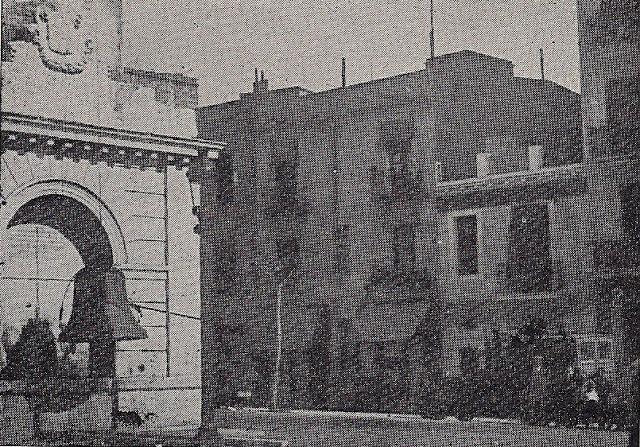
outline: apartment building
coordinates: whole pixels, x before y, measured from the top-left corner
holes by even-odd
[[[495,325],[490,319],[495,307],[521,301],[544,309],[554,293],[544,277],[532,286],[526,274],[520,281],[521,294],[509,292],[513,300],[496,297],[498,281],[482,279],[487,270],[484,260],[499,260],[490,244],[505,244],[503,236],[488,238],[481,233],[483,220],[507,213],[512,200],[564,200],[583,191],[581,132],[579,95],[552,82],[514,77],[511,61],[464,50],[429,60],[424,70],[317,93],[298,87],[268,90],[268,81],[257,73],[253,91],[236,101],[198,109],[199,137],[227,141],[226,173],[203,181],[200,233],[204,250],[202,272],[203,316],[210,311],[214,321],[203,321],[203,359],[211,357],[210,374],[203,363],[203,398],[216,384],[213,369],[223,354],[231,375],[242,376],[247,368],[257,371],[258,380],[251,384],[255,400],[264,403],[269,400],[278,341],[277,320],[282,322],[282,352],[279,404],[291,407],[341,408],[348,402],[389,411],[416,410],[425,373],[443,367],[448,375],[458,371],[457,353],[466,338],[471,346],[484,336],[474,328]],[[381,372],[392,376],[388,383],[400,384],[375,402],[360,402]],[[542,257],[552,251],[536,244],[552,234],[536,221],[530,227],[541,230],[537,240],[522,243],[513,250],[535,249]],[[225,354],[214,351],[220,324],[230,333]],[[484,316],[475,323],[461,317],[475,313],[461,304],[464,300]],[[546,302],[526,295],[549,287]],[[504,310],[503,328],[517,322]],[[535,218],[551,220],[540,204]],[[487,206],[493,200],[487,215],[473,211]],[[494,199],[483,198],[485,189],[493,190]],[[543,259],[535,267],[552,271]],[[523,264],[514,271],[519,276],[529,267]],[[249,387],[238,378],[231,387]],[[522,175],[533,184],[522,189]],[[235,391],[218,389],[218,395]],[[493,179],[507,179],[500,186]]]

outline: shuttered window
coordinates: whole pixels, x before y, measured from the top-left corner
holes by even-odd
[[[632,183],[624,186],[621,190],[621,212],[623,232],[627,238],[637,242],[640,238],[640,183]]]
[[[474,274],[478,273],[478,242],[477,219],[477,215],[461,216],[456,219],[457,241],[458,273],[462,275],[469,274]]]
[[[396,272],[407,272],[412,271],[415,267],[416,258],[415,241],[415,226],[408,224],[406,225],[399,225],[394,230],[393,243],[394,267]]]
[[[510,285],[513,290],[525,293],[547,291],[551,289],[552,279],[549,221],[548,207],[546,203],[529,203],[512,207],[510,226],[509,248],[509,261],[507,267],[507,272]]]

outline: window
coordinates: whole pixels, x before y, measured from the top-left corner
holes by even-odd
[[[634,242],[640,242],[640,183],[631,183],[622,188],[621,193],[621,206],[622,228],[626,237]]]
[[[297,198],[297,188],[298,190],[297,180],[296,163],[291,161],[280,161],[275,164],[274,170],[275,178],[275,195],[274,200],[278,205],[284,209],[290,209],[296,206]]]
[[[407,192],[409,176],[408,151],[401,146],[391,157],[390,164],[390,175],[391,193],[393,197],[397,197]]]
[[[611,359],[611,344],[609,341],[605,340],[603,341],[599,341],[598,344],[598,358],[602,360],[607,360]]]
[[[588,376],[597,372],[603,373],[606,377],[610,377],[614,370],[612,341],[609,337],[588,336],[577,340],[578,348],[578,364],[583,375]]]
[[[580,346],[580,356],[582,361],[590,360],[594,360],[596,357],[596,343],[593,341],[583,341]]]
[[[395,271],[398,272],[404,273],[412,271],[415,267],[416,256],[415,243],[415,226],[408,224],[398,226],[394,229],[393,242],[393,262]]]
[[[340,366],[343,368],[351,366],[355,363],[356,357],[352,348],[353,334],[353,326],[350,320],[346,319],[340,319],[337,325],[338,344],[340,351]]]
[[[478,244],[477,215],[461,216],[456,219],[457,245],[458,267],[458,271],[460,275],[478,274]]]
[[[612,343],[609,338],[601,337],[590,337],[579,342],[579,359],[582,361],[611,360],[612,358]]]
[[[612,327],[612,319],[611,304],[607,297],[601,297],[597,303],[596,308],[596,332],[600,334],[607,334],[611,333]]]
[[[402,366],[402,357],[400,351],[400,347],[396,341],[389,341],[385,342],[376,342],[374,345],[373,358],[373,362],[378,372],[388,372],[395,369],[400,369]]]
[[[390,192],[393,199],[399,201],[409,200],[419,192],[422,186],[422,174],[413,161],[410,156],[411,144],[410,140],[399,140],[392,142],[388,148],[390,169],[389,174]]]
[[[546,203],[530,203],[528,204],[514,206],[511,213],[509,262],[507,266],[507,275],[512,289],[524,293],[548,291],[552,287],[550,240],[548,207]]]
[[[617,43],[621,40],[633,40],[640,34],[640,11],[637,0],[601,0],[600,7],[594,22],[597,26],[594,34],[599,44]]]
[[[173,97],[171,87],[166,83],[158,83],[155,88],[155,100],[164,104],[171,104]]]
[[[228,204],[233,201],[234,187],[234,175],[232,159],[229,154],[222,154],[218,162],[216,171],[217,177],[217,189],[218,187],[217,195],[218,201],[223,204]]]
[[[300,249],[298,240],[294,237],[289,239],[281,240],[276,242],[277,256],[282,270],[285,275],[298,269],[300,262]]]
[[[629,78],[610,81],[607,87],[607,96],[606,100],[608,132],[612,155],[639,153],[638,141],[640,141],[640,120],[637,119],[640,114],[640,78]]]
[[[336,272],[340,273],[344,273],[348,271],[349,267],[349,257],[350,253],[349,242],[349,232],[350,228],[349,225],[340,225],[337,230],[336,235]]]

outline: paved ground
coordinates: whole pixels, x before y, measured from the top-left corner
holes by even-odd
[[[563,428],[529,427],[518,424],[506,424],[482,422],[452,423],[417,420],[375,420],[326,417],[314,417],[286,414],[270,414],[251,419],[251,428],[263,431],[266,438],[287,439],[291,446],[328,447],[473,447],[627,447],[627,433],[590,430],[571,430]],[[196,427],[174,427],[158,431],[138,431],[134,434],[120,434],[114,437],[75,437],[41,445],[85,445],[194,446],[199,444],[195,439],[197,432]]]
[[[571,430],[563,428],[537,427],[529,427],[518,424],[476,423],[472,422],[464,423],[458,422],[452,423],[418,420],[395,421],[391,420],[362,420],[327,418],[291,418],[279,415],[253,427],[262,428],[268,437],[290,440],[291,446],[324,447],[328,446],[335,447],[448,447],[452,446],[477,447],[507,447],[626,447],[628,437],[627,433],[589,430]]]

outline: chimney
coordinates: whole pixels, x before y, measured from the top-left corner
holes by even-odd
[[[268,81],[264,77],[264,71],[260,71],[260,79],[258,79],[258,70],[256,67],[254,72],[255,76],[255,80],[253,86],[253,94],[263,94],[268,92]]]
[[[529,170],[534,171],[540,170],[543,166],[543,149],[542,145],[532,145],[528,147]]]
[[[487,152],[476,153],[477,174],[476,177],[479,178],[484,178],[488,177],[491,173],[491,160],[492,154]]]

